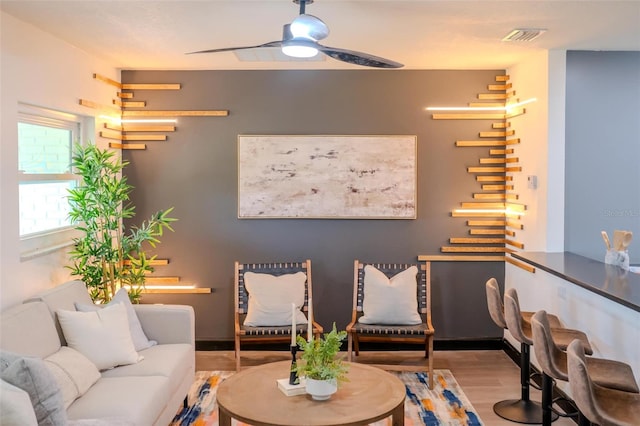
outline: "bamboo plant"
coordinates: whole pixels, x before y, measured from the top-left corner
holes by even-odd
[[[114,157],[114,152],[100,149],[90,144],[86,146],[76,145],[72,159],[72,166],[82,179],[78,187],[69,190],[70,217],[76,229],[82,232],[82,236],[74,239],[74,246],[70,253],[72,275],[80,277],[85,283],[94,302],[99,303],[108,303],[119,287],[127,287],[132,302],[138,303],[144,288],[146,274],[153,271],[151,264],[156,255],[149,257],[146,253],[147,246],[155,248],[165,230],[173,230],[170,223],[178,219],[168,216],[174,207],[159,211],[139,225],[125,229],[122,221],[135,217],[135,207],[129,203],[129,195],[133,187],[127,183],[127,179],[121,172],[128,163]]]

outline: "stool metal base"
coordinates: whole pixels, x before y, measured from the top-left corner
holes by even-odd
[[[494,404],[493,409],[497,415],[507,420],[519,423],[528,424],[543,424],[542,415],[542,405],[538,402],[520,399],[518,400],[505,400]],[[558,414],[552,413],[552,421],[554,421],[558,418]]]

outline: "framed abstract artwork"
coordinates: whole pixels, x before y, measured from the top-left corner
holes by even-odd
[[[416,219],[417,169],[417,137],[412,135],[389,136],[344,136],[322,135],[301,136],[277,135],[238,135],[238,218],[318,218],[363,219]]]

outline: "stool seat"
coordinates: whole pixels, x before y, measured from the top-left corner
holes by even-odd
[[[512,311],[512,315],[506,315],[505,317],[509,331],[515,339],[528,345],[533,345],[533,336],[530,322],[525,321],[522,317],[518,296],[516,290],[512,288],[506,291],[505,296],[505,312]],[[554,341],[560,348],[566,349],[570,342],[575,339],[579,339],[582,343],[586,353],[591,355],[593,350],[585,333],[577,330],[568,329],[563,327],[552,327],[552,333]]]
[[[532,318],[534,349],[537,359],[541,366],[544,373],[557,380],[569,381],[566,347],[563,349],[557,341],[555,331],[549,326],[548,315],[542,310],[536,313]],[[609,388],[635,393],[639,392],[632,368],[627,364],[619,361],[599,358],[587,357],[585,360],[590,372],[591,379],[599,385]],[[585,334],[576,330],[564,329],[563,336],[567,338],[571,336]],[[569,342],[569,344],[574,340],[579,340],[582,344],[582,339],[576,338]]]
[[[640,416],[640,393],[625,392],[620,390],[607,388],[594,383],[591,378],[592,370],[587,363],[580,341],[576,340],[567,347],[568,376],[571,390],[575,403],[588,420],[601,426],[638,426]]]

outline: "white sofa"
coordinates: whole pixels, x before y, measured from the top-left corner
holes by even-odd
[[[98,380],[65,410],[70,424],[128,424],[142,426],[160,425],[167,426],[181,406],[194,379],[195,369],[195,337],[194,312],[191,306],[139,304],[133,306],[146,336],[159,344],[138,352],[145,358],[135,364],[120,366],[100,372]],[[71,281],[39,294],[22,304],[8,309],[1,314],[0,331],[0,350],[29,357],[46,358],[60,350],[66,343],[55,313],[58,309],[75,311],[75,303],[92,304],[83,282]],[[2,392],[6,396],[12,393]]]

